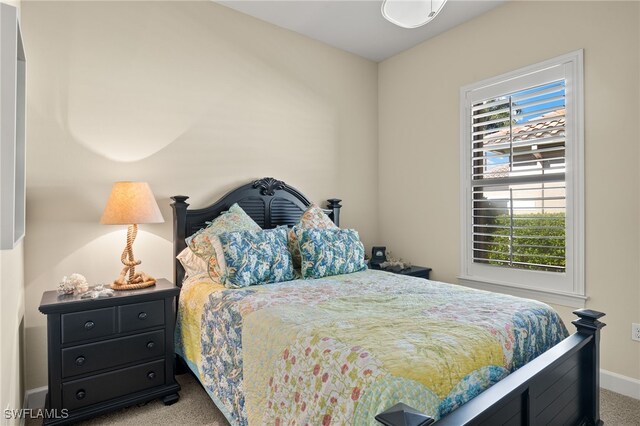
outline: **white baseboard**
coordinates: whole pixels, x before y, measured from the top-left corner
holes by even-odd
[[[30,389],[25,392],[25,397],[24,408],[31,409],[39,409],[44,408],[45,404],[46,395],[48,390],[48,386],[38,388]]]
[[[640,400],[640,380],[632,378],[612,372],[602,369],[600,371],[600,386],[605,389],[627,396]]]
[[[25,408],[27,407],[28,399],[28,391],[25,391],[24,399],[23,402],[22,407]],[[25,426],[26,419],[24,418],[26,417],[21,417],[19,422],[19,426]]]

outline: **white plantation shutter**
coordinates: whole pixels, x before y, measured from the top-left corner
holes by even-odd
[[[565,79],[474,103],[471,108],[471,186],[473,261],[498,266],[561,272],[565,272],[565,225],[566,203],[565,170]]]
[[[461,89],[462,205],[464,209],[462,221],[463,238],[462,279],[476,280],[537,289],[557,291],[574,294],[585,294],[582,276],[582,231],[581,110],[581,51]]]

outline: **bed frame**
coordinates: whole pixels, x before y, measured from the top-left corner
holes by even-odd
[[[578,330],[569,337],[451,413],[437,421],[438,426],[485,425],[602,425],[599,406],[599,359],[600,329],[606,325],[599,320],[605,313],[583,309],[573,312],[580,318],[572,322]],[[263,228],[274,228],[280,225],[294,225],[310,203],[301,192],[279,180],[268,177],[259,179],[233,190],[211,205],[201,209],[188,209],[187,196],[173,196],[174,259],[186,246],[185,239],[200,229],[236,202]],[[377,419],[387,426],[415,426],[431,424],[428,417],[404,416],[406,411],[400,405],[397,409],[378,415]],[[328,199],[326,213],[339,225],[341,199]],[[185,272],[179,261],[174,260],[174,282],[181,287]]]

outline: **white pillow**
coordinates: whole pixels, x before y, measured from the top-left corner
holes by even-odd
[[[226,261],[224,255],[224,251],[220,240],[218,236],[214,236],[210,241],[215,253],[214,258],[215,256],[216,262],[216,274],[211,274],[211,265],[209,268],[209,274],[211,278],[215,281],[223,282],[224,281],[220,278],[226,276]]]
[[[208,271],[208,264],[202,259],[193,253],[193,252],[188,246],[176,257],[180,262],[185,270],[185,279],[189,276],[193,276],[198,274],[203,273]]]

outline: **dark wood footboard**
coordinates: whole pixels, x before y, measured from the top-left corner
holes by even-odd
[[[534,360],[527,364],[453,412],[437,421],[438,425],[460,426],[465,425],[565,425],[601,425],[599,405],[599,353],[600,329],[606,325],[598,320],[604,313],[584,309],[573,312],[580,318],[572,322],[578,329],[575,333]],[[388,426],[403,426],[425,424],[410,422],[416,416],[398,416],[397,410],[393,408],[376,416],[377,420]]]

